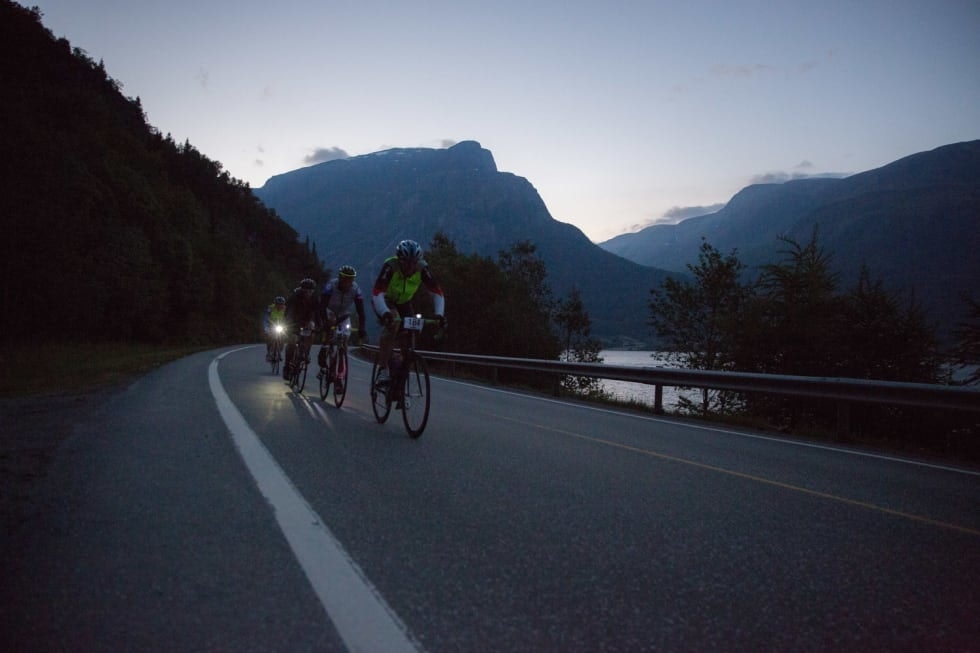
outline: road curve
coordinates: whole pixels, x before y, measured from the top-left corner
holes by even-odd
[[[44,515],[4,546],[8,582],[0,592],[4,641],[21,648],[180,650],[372,650],[364,630],[390,628],[405,650],[451,651],[514,650],[972,650],[979,640],[980,478],[975,472],[623,412],[434,378],[431,423],[420,440],[409,440],[394,413],[385,426],[375,423],[367,397],[368,366],[354,360],[350,392],[342,410],[318,400],[314,378],[299,397],[264,366],[255,347],[199,353],[149,374],[113,398],[88,422],[78,425],[47,480]],[[281,490],[270,490],[270,468],[282,476]],[[248,459],[250,450],[273,462],[255,467]],[[304,561],[303,542],[312,542],[313,562]],[[332,547],[337,558],[316,558]]]

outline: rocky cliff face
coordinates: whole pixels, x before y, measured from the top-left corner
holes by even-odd
[[[650,341],[652,336],[646,324],[647,290],[660,285],[667,274],[662,271],[627,261],[598,247],[574,226],[554,220],[534,187],[525,178],[498,171],[491,152],[471,140],[446,149],[396,149],[325,163],[274,177],[254,193],[302,235],[309,235],[329,268],[348,263],[363,271],[364,285],[368,285],[384,259],[392,254],[399,239],[412,238],[426,246],[438,231],[448,235],[460,251],[493,257],[520,241],[531,241],[548,267],[549,282],[556,296],[563,297],[574,287],[579,289],[593,320],[593,333],[609,341],[621,336]]]

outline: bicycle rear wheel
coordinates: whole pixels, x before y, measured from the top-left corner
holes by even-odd
[[[340,408],[344,402],[346,396],[348,376],[347,372],[348,368],[348,357],[346,347],[338,349],[334,363],[331,367],[335,375],[336,380],[334,383],[334,402],[336,407]]]
[[[390,386],[382,384],[391,382],[387,379],[387,370],[378,366],[376,360],[372,369],[370,391],[373,411],[378,423],[384,423],[388,418],[391,408],[391,401],[389,397]],[[383,381],[378,377],[383,377]]]
[[[401,401],[401,407],[404,424],[410,437],[415,438],[420,437],[426,426],[430,408],[430,379],[425,360],[419,354],[414,354],[403,373],[405,377]]]
[[[328,368],[319,367],[319,388],[320,398],[325,401],[329,393],[330,384],[331,384]]]

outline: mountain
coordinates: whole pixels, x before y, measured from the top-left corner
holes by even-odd
[[[595,245],[577,227],[554,220],[536,190],[525,178],[498,171],[492,153],[471,140],[446,149],[404,148],[327,162],[273,177],[254,193],[298,232],[309,236],[329,268],[351,263],[358,269],[362,285],[370,286],[384,259],[392,255],[399,239],[412,238],[426,247],[437,232],[445,233],[462,253],[475,253],[496,259],[498,252],[524,240],[532,242],[548,269],[548,282],[558,299],[577,287],[593,321],[593,334],[612,345],[630,339],[651,342],[652,334],[646,325],[648,289],[660,286],[668,273],[626,260]]]
[[[953,144],[906,157],[882,167],[841,179],[802,179],[779,184],[752,185],[737,193],[724,208],[715,213],[692,218],[675,225],[655,225],[636,233],[621,235],[599,244],[604,249],[644,265],[679,271],[696,262],[702,238],[725,254],[734,249],[752,273],[760,266],[777,260],[785,246],[777,237],[783,235],[805,244],[817,229],[818,244],[832,256],[844,289],[856,280],[863,264],[892,291],[914,299],[927,309],[942,339],[947,340],[956,323],[965,319],[967,308],[963,298],[980,293],[980,140]]]

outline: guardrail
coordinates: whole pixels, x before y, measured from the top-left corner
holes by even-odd
[[[480,366],[492,368],[492,380],[497,381],[497,368],[504,368],[635,382],[654,386],[654,412],[663,414],[662,395],[664,386],[765,393],[838,401],[838,429],[846,433],[850,420],[850,404],[855,403],[870,403],[980,412],[980,388],[844,378],[818,377],[655,367],[634,367],[609,365],[601,363],[584,363],[476,355],[419,350],[429,360]],[[377,345],[361,345],[365,349],[377,352]],[[450,374],[456,375],[453,366]]]

